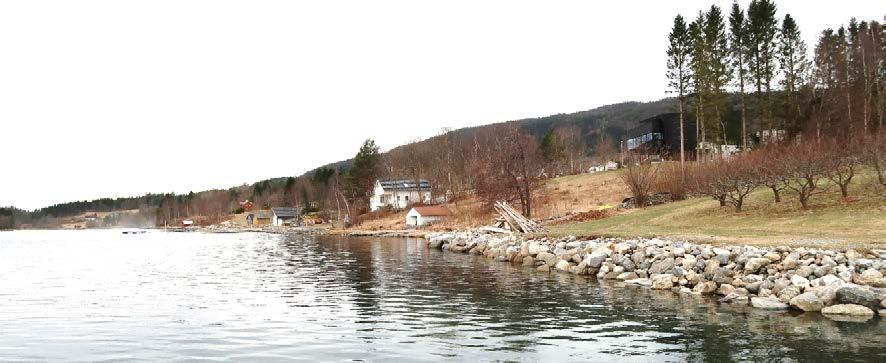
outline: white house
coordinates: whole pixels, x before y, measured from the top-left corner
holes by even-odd
[[[299,208],[289,208],[278,207],[274,208],[271,208],[271,224],[274,226],[283,226],[298,225],[297,218],[300,213]]]
[[[599,172],[606,171],[614,170],[618,169],[618,163],[617,163],[613,161],[607,161],[605,163],[593,166],[591,166],[588,170],[589,173]]]
[[[429,181],[421,179],[417,185],[415,180],[377,180],[370,201],[370,211],[376,211],[383,207],[389,207],[395,209],[402,209],[407,207],[412,204],[417,204],[421,203],[426,204],[431,202],[431,195],[432,189]]]
[[[410,228],[414,228],[428,225],[436,222],[452,214],[444,207],[438,205],[436,206],[420,206],[412,208],[407,214],[406,219],[406,225]]]

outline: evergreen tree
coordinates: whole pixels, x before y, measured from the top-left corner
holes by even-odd
[[[740,104],[741,110],[741,141],[743,150],[747,150],[748,146],[747,139],[747,111],[745,95],[745,83],[747,75],[747,45],[748,39],[746,18],[744,12],[740,7],[737,2],[733,3],[729,20],[730,26],[730,52],[733,62],[733,68],[736,73],[736,78],[739,89]]]
[[[375,179],[379,173],[379,169],[381,164],[381,158],[379,152],[379,148],[372,139],[367,139],[363,143],[355,157],[351,168],[348,170],[346,178],[347,189],[353,200],[358,200],[365,199],[372,190]]]
[[[709,103],[714,112],[713,123],[719,126],[721,131],[721,143],[728,143],[726,132],[726,121],[723,115],[727,105],[727,95],[725,89],[731,79],[731,71],[729,65],[729,50],[725,24],[722,12],[719,7],[713,5],[706,14],[703,32],[706,47],[705,51],[708,81],[709,85]]]
[[[690,82],[690,62],[691,42],[686,23],[681,15],[677,15],[674,20],[674,24],[669,37],[669,46],[667,52],[667,76],[669,80],[669,87],[673,89],[677,94],[678,110],[680,117],[680,151],[681,171],[685,160],[684,130],[685,120],[685,113],[684,109],[685,95]]]
[[[701,158],[702,147],[706,142],[706,126],[707,120],[705,116],[706,109],[705,106],[708,99],[710,84],[710,78],[708,73],[707,56],[707,46],[704,31],[706,16],[704,12],[699,12],[695,20],[690,24],[688,28],[691,46],[691,58],[690,67],[692,72],[691,77],[693,90],[695,95],[694,100],[696,111],[696,140],[699,140],[698,149],[699,157]]]
[[[553,128],[551,128],[544,135],[539,146],[543,159],[549,163],[551,163],[560,160],[563,156],[563,148],[555,133]]]
[[[787,14],[784,18],[781,28],[781,35],[779,38],[779,43],[778,58],[783,76],[782,83],[785,94],[785,114],[793,128],[798,127],[797,123],[801,112],[797,94],[806,77],[809,65],[806,57],[807,47],[801,36],[800,31],[791,15]]]
[[[770,131],[774,128],[771,109],[771,86],[774,75],[776,44],[775,40],[778,32],[778,26],[776,18],[776,5],[770,0],[752,0],[748,9],[748,33],[749,67],[756,86],[756,100],[758,119],[760,115]]]

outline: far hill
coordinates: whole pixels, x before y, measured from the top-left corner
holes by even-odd
[[[665,98],[651,102],[626,102],[598,107],[594,109],[565,114],[559,114],[542,117],[515,120],[453,130],[452,133],[459,136],[469,136],[484,129],[511,122],[515,123],[530,135],[540,138],[549,130],[556,127],[578,127],[588,145],[593,147],[602,132],[616,140],[641,120],[663,113],[674,111],[674,98]],[[139,197],[105,198],[92,201],[81,201],[62,203],[40,209],[33,213],[34,217],[46,216],[67,217],[79,215],[85,212],[105,212],[135,209],[142,207],[156,207],[168,195],[158,194],[149,194]],[[250,187],[258,186],[263,189],[277,189],[285,185],[290,175],[255,182]],[[301,176],[311,176],[318,168],[330,168],[337,169],[350,167],[352,160],[349,159],[326,164],[305,173]],[[188,195],[175,196],[179,199],[188,200],[208,191]]]

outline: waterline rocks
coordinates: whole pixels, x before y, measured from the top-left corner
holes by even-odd
[[[601,280],[612,280],[626,285],[700,295],[717,295],[720,303],[749,305],[760,309],[775,310],[793,309],[806,312],[817,312],[836,305],[860,306],[876,313],[886,308],[886,251],[852,250],[839,251],[801,247],[714,246],[678,240],[597,238],[593,239],[533,237],[465,231],[427,234],[428,248],[479,255],[489,259],[533,268],[540,272],[552,272],[593,276]]]

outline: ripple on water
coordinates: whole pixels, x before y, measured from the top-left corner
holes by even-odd
[[[603,286],[586,278],[560,274],[545,274],[472,256],[428,251],[419,240],[284,236],[257,234],[150,233],[129,238],[114,231],[19,231],[0,234],[0,361],[64,360],[69,361],[205,360],[264,361],[396,360],[437,362],[441,360],[606,361],[760,360],[778,356],[791,360],[858,360],[883,358],[886,332],[880,319],[862,323],[832,321],[815,314],[795,316],[730,307],[714,307],[711,301],[610,284]]]

